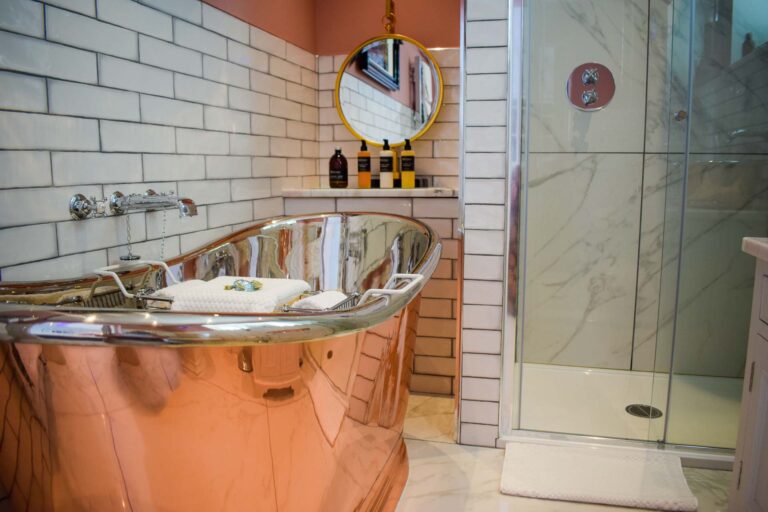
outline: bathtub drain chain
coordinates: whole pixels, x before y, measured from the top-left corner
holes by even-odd
[[[126,214],[125,218],[126,222],[126,234],[127,248],[128,254],[124,256],[120,256],[120,260],[125,261],[130,261],[137,260],[141,257],[132,253],[132,240],[131,227],[130,216]]]
[[[160,257],[161,261],[165,259],[165,244],[166,228],[167,214],[167,210],[162,210],[162,217],[161,238]]]

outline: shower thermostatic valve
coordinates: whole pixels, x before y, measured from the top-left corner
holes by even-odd
[[[580,110],[589,112],[603,109],[611,100],[615,92],[615,83],[611,71],[604,65],[597,63],[585,63],[578,66],[571,72],[566,85],[566,93],[571,104]]]

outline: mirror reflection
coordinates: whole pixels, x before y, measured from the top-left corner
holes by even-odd
[[[425,132],[438,114],[442,98],[442,80],[437,64],[427,50],[418,43],[403,36],[387,35],[369,42],[354,51],[347,59],[340,72],[336,90],[336,104],[343,121],[356,137],[379,146],[385,138],[393,145],[402,144],[405,139],[416,139]]]

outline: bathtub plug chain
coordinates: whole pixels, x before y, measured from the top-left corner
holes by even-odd
[[[166,234],[167,214],[167,210],[163,210],[162,213],[163,218],[162,219],[161,238],[160,257],[161,261],[165,259],[165,250]]]
[[[132,261],[140,259],[140,256],[132,254],[132,239],[131,228],[130,215],[125,215],[127,235],[127,246],[128,254],[120,257],[119,259],[122,261]]]

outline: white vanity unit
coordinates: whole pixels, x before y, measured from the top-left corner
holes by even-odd
[[[729,511],[736,512],[749,512],[768,511],[768,238],[744,238],[742,247],[745,252],[757,258],[751,322],[741,409],[739,433],[734,468],[734,477],[730,492]]]

